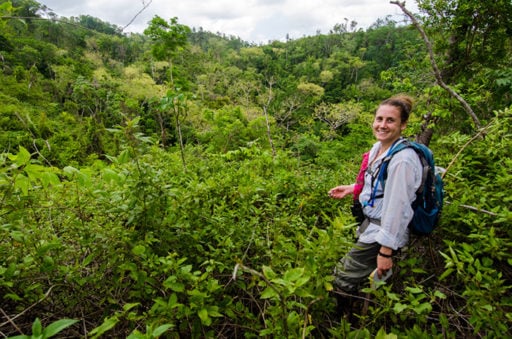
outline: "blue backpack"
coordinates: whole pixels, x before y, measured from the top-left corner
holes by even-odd
[[[443,204],[444,191],[444,187],[441,175],[436,172],[436,168],[432,152],[427,146],[413,141],[404,140],[392,148],[383,161],[379,173],[379,179],[383,188],[387,177],[387,167],[393,155],[406,148],[413,148],[418,155],[423,167],[423,171],[421,184],[416,193],[416,198],[412,204],[414,214],[409,226],[412,232],[421,235],[428,235],[434,230],[438,223]]]

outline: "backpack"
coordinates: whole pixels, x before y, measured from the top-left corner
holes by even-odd
[[[434,230],[438,223],[443,204],[444,190],[444,186],[442,178],[439,172],[441,168],[436,168],[432,151],[425,145],[405,139],[404,141],[394,146],[383,161],[379,172],[379,179],[383,188],[387,177],[387,167],[394,154],[406,148],[413,148],[418,155],[423,167],[423,172],[420,186],[416,192],[416,197],[412,204],[414,214],[409,226],[410,229],[413,233],[421,235],[428,235]]]

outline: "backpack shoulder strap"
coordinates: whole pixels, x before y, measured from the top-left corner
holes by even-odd
[[[417,194],[421,194],[424,189],[424,185],[429,171],[433,171],[435,167],[434,162],[433,155],[430,149],[426,145],[404,139],[401,143],[396,145],[396,146],[385,160],[383,160],[387,162],[383,165],[384,171],[381,182],[384,187],[385,181],[387,178],[387,166],[393,155],[402,150],[406,148],[412,148],[418,156],[419,159],[422,165],[422,177],[421,183],[417,191]]]
[[[381,183],[384,188],[384,183],[387,178],[387,168],[390,161],[393,156],[397,153],[407,148],[414,148],[411,142],[412,141],[410,141],[406,139],[402,139],[401,141],[392,147],[392,148],[385,158],[383,159],[381,168],[380,169],[382,175],[379,175],[379,180],[381,180]]]
[[[410,142],[406,139],[399,139],[393,144],[386,155],[383,159],[379,166],[378,172],[377,176],[372,179],[372,189],[369,202],[367,203],[372,206],[375,200],[375,199],[379,199],[383,197],[383,194],[376,194],[377,190],[378,183],[380,183],[383,189],[387,178],[387,167],[393,155],[402,150],[410,146]]]

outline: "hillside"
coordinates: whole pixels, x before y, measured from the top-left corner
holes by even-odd
[[[353,30],[340,23],[328,34],[256,46],[235,37],[192,29],[179,23],[179,18],[154,18],[143,34],[123,34],[118,27],[89,16],[49,19],[44,7],[34,0],[0,1],[0,162],[0,333],[5,337],[43,333],[43,337],[128,337],[132,338],[227,337],[506,337],[511,335],[512,237],[509,187],[512,175],[510,155],[512,64],[512,5],[508,2],[418,1],[423,16],[417,19],[429,40],[439,74],[433,67],[427,46],[417,27],[382,19],[366,30]],[[350,319],[337,317],[331,295],[332,269],[353,243],[356,223],[350,213],[350,200],[330,200],[326,192],[337,184],[354,182],[362,154],[375,142],[370,127],[378,102],[396,93],[407,93],[417,100],[405,135],[428,141],[438,165],[445,168],[445,204],[440,224],[430,237],[412,237],[409,247],[403,250],[390,283],[376,290],[368,289],[353,298],[359,301]],[[439,76],[459,97],[455,97],[439,84]],[[476,118],[469,115],[460,98],[472,109]]]

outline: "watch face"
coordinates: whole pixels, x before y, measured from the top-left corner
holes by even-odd
[[[377,273],[378,269],[375,269],[370,275],[369,277],[371,289],[377,289],[380,285],[384,284],[385,281],[391,277],[393,273],[391,268],[384,274],[379,278]]]

